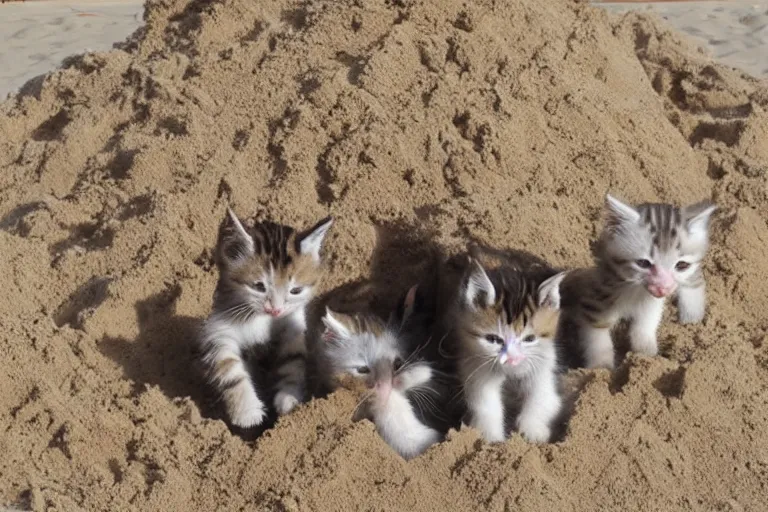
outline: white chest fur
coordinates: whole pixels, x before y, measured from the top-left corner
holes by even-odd
[[[257,315],[246,322],[233,322],[225,318],[218,317],[214,315],[209,318],[205,327],[205,339],[213,341],[218,339],[218,343],[228,341],[235,344],[241,348],[267,343],[276,334],[288,331],[303,331],[305,327],[304,311],[298,311],[284,318],[275,319],[267,315]]]

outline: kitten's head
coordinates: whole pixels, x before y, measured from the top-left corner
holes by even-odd
[[[559,286],[546,286],[549,280],[542,283],[519,272],[493,273],[494,281],[477,260],[471,259],[462,287],[459,322],[466,357],[486,365],[490,369],[499,368],[508,374],[522,377],[536,371],[542,364],[551,365],[555,363],[555,350],[554,343],[559,317]]]
[[[680,208],[667,204],[643,204],[636,207],[625,204],[607,194],[605,206],[606,223],[597,247],[596,256],[599,264],[607,266],[625,282],[641,284],[655,297],[665,297],[674,292],[679,284],[684,284],[697,275],[702,260],[707,252],[709,240],[708,229],[711,216],[716,209],[715,205],[707,201]]]
[[[347,315],[327,310],[322,319],[324,330],[322,334],[323,347],[335,375],[350,375],[362,381],[372,392],[372,402],[374,406],[385,406],[393,389],[402,393],[408,390],[416,372],[423,371],[422,364],[410,360],[406,343],[400,333],[401,322],[386,323],[374,315],[362,314]],[[409,292],[404,309],[406,315],[398,320],[404,321],[412,308],[413,294]]]
[[[255,314],[266,314],[276,317],[286,316],[305,307],[313,297],[314,289],[322,274],[320,251],[323,240],[332,223],[331,217],[324,219],[306,231],[298,233],[290,227],[268,222],[257,223],[251,230],[245,227],[230,208],[221,224],[216,251],[216,258],[220,276],[218,295],[223,302],[222,306],[231,310],[234,318],[247,318]]]

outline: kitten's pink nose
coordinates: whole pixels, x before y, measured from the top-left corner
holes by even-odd
[[[500,361],[502,365],[516,366],[526,358],[522,351],[517,341],[514,341],[507,344],[505,348],[500,357]]]
[[[646,285],[647,290],[655,297],[660,298],[668,296],[676,290],[677,286],[677,282],[671,272],[667,270],[654,265],[651,269]]]
[[[274,317],[278,317],[282,312],[282,310],[277,308],[274,308],[268,305],[264,307],[264,311],[268,314]]]
[[[387,401],[392,390],[392,381],[377,381],[374,387],[377,394],[383,403]]]

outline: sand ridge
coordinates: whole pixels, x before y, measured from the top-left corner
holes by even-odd
[[[276,2],[150,0],[144,26],[122,50],[83,56],[47,78],[41,89],[0,104],[0,276],[8,290],[0,304],[0,383],[0,503],[17,503],[35,510],[347,510],[546,509],[761,510],[768,480],[768,367],[764,249],[767,239],[768,89],[755,79],[711,62],[652,17],[631,14],[618,19],[582,3],[526,0],[421,2],[413,0]],[[310,402],[253,442],[233,436],[209,408],[191,369],[191,341],[210,304],[216,274],[210,260],[216,229],[228,203],[241,213],[304,227],[330,213],[337,219],[325,244],[330,270],[322,292],[343,288],[355,300],[374,300],[364,280],[395,276],[402,285],[413,280],[421,253],[407,239],[417,225],[450,249],[472,240],[530,250],[557,265],[586,265],[606,190],[628,201],[662,200],[685,203],[711,197],[722,207],[713,226],[713,247],[706,264],[711,305],[703,325],[680,326],[670,306],[660,332],[662,358],[630,357],[616,373],[578,371],[569,376],[581,391],[564,441],[536,447],[518,439],[490,447],[465,430],[407,464],[388,448],[367,421],[350,421],[357,397],[347,390]]]

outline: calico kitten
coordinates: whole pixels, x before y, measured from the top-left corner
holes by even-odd
[[[648,355],[656,355],[658,351],[656,333],[661,320],[666,297],[677,292],[680,323],[699,323],[705,315],[705,283],[701,268],[709,243],[708,225],[716,206],[707,201],[680,208],[667,204],[642,204],[634,208],[607,194],[605,204],[606,222],[594,250],[595,267],[567,272],[559,276],[564,311],[578,329],[579,342],[585,366],[613,368],[615,355],[610,331],[622,318],[631,320],[629,335],[631,350]]]
[[[262,397],[265,391],[257,391],[245,360],[246,353],[257,347],[266,348],[271,360],[266,364],[274,374],[274,407],[279,415],[286,414],[304,399],[306,370],[305,308],[312,298],[322,273],[320,251],[323,240],[332,223],[331,217],[324,219],[308,230],[297,234],[291,227],[263,221],[248,230],[230,208],[220,226],[216,251],[219,278],[214,295],[212,311],[205,323],[200,337],[202,360],[208,381],[221,396],[229,418],[235,426],[246,428],[260,425],[268,412]]]
[[[505,394],[510,391],[518,400],[515,427],[529,442],[548,442],[551,436],[552,424],[561,409],[562,400],[558,390],[557,361],[555,338],[559,314],[559,289],[555,285],[546,295],[539,292],[540,286],[557,272],[540,259],[517,252],[515,259],[503,258],[498,250],[491,256],[499,263],[495,268],[485,268],[478,258],[487,260],[488,253],[473,252],[475,257],[461,256],[452,261],[453,273],[461,275],[452,297],[443,313],[442,327],[456,362],[471,426],[479,429],[489,442],[505,441],[510,430],[505,423],[505,405],[511,397]]]
[[[347,315],[328,310],[322,319],[325,329],[322,335],[325,353],[334,373],[351,375],[364,382],[369,390],[364,400],[364,415],[372,420],[384,441],[404,458],[409,459],[421,454],[430,446],[442,440],[451,424],[445,405],[450,397],[435,364],[427,360],[429,338],[423,335],[424,320],[416,309],[416,286],[408,292],[401,308],[386,322],[372,314],[362,313]]]

